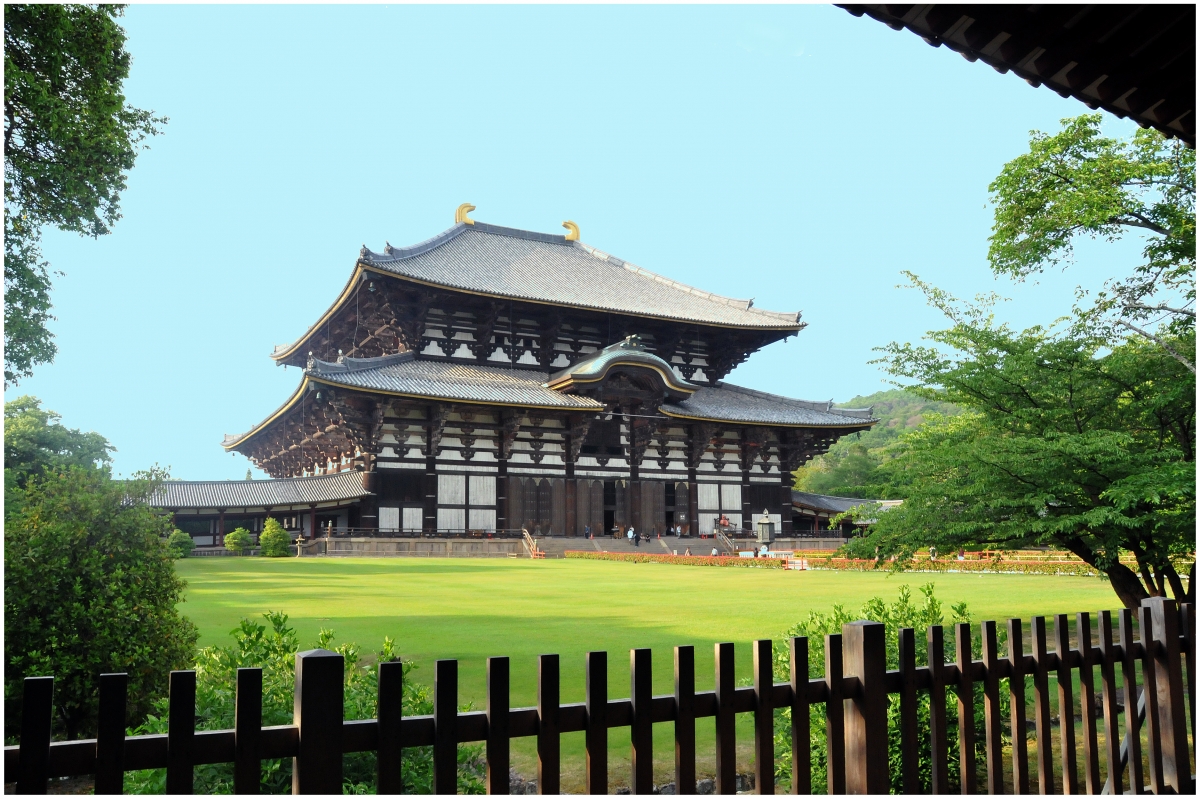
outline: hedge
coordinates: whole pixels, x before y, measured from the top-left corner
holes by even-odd
[[[952,558],[934,560],[925,559],[913,562],[902,571],[921,573],[972,573],[1029,574],[1083,576],[1098,576],[1099,572],[1081,561],[1050,561],[960,560]],[[831,558],[820,559],[809,558],[809,569],[825,570],[864,571],[889,570],[892,564],[886,561],[878,564],[872,559]]]
[[[768,558],[746,558],[730,556],[719,556],[703,555],[693,556],[662,554],[618,553],[568,550],[563,555],[567,558],[630,562],[635,563],[662,563],[676,565],[750,567],[783,569],[785,563],[784,559]]]

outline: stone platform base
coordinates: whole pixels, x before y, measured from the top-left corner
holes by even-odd
[[[518,539],[465,539],[387,538],[352,537],[348,538],[333,538],[326,541],[318,539],[316,543],[322,544],[323,554],[330,557],[508,557],[513,554],[519,557],[528,557],[522,541]],[[306,545],[304,555],[315,554],[309,552]]]

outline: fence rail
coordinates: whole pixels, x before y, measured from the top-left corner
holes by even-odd
[[[20,745],[5,747],[5,773],[16,776],[18,793],[45,793],[48,777],[95,774],[96,793],[120,793],[124,771],[165,767],[168,793],[191,793],[194,765],[232,762],[237,793],[258,793],[261,759],[293,757],[293,793],[341,793],[341,753],[376,751],[378,793],[401,792],[400,763],[404,747],[433,746],[435,793],[455,793],[458,743],[485,742],[489,793],[509,793],[509,739],[537,737],[539,793],[559,793],[560,735],[584,731],[587,756],[586,788],[589,793],[608,792],[607,729],[629,727],[632,748],[631,791],[652,792],[653,723],[674,723],[676,792],[696,792],[696,719],[716,717],[716,793],[735,793],[736,714],[754,714],[755,791],[774,794],[774,710],[791,707],[792,792],[811,793],[809,707],[822,708],[827,722],[828,793],[888,793],[889,783],[887,696],[899,695],[900,775],[905,793],[919,793],[917,696],[922,691],[931,695],[930,742],[934,793],[949,792],[950,723],[945,714],[947,690],[957,695],[957,739],[962,793],[1004,793],[1006,772],[1016,792],[1121,793],[1128,783],[1136,793],[1195,793],[1187,724],[1195,724],[1195,622],[1193,606],[1153,597],[1137,610],[1139,638],[1134,639],[1134,613],[1119,611],[1115,639],[1111,612],[1099,613],[1099,647],[1093,645],[1091,613],[1076,614],[1076,647],[1071,649],[1068,615],[1053,616],[1053,653],[1045,617],[1032,618],[1032,652],[1025,655],[1022,620],[1007,621],[1009,655],[999,655],[996,622],[981,623],[983,659],[972,660],[971,625],[954,625],[954,661],[945,663],[945,629],[936,625],[926,631],[927,666],[918,666],[915,630],[899,630],[899,669],[887,670],[884,624],[856,621],[825,639],[824,677],[810,680],[808,638],[789,640],[790,681],[774,684],[772,641],[753,642],[753,687],[735,687],[733,643],[715,644],[715,690],[696,692],[694,647],[674,648],[674,694],[652,696],[650,649],[630,650],[631,697],[609,700],[607,652],[588,652],[585,665],[586,702],[561,705],[559,655],[538,657],[538,706],[510,709],[509,658],[488,657],[486,711],[458,712],[458,661],[438,660],[434,668],[434,714],[404,718],[401,704],[403,671],[401,663],[380,663],[377,720],[348,721],[343,719],[343,659],[332,651],[312,650],[296,654],[294,724],[261,728],[262,672],[258,669],[238,669],[235,730],[195,731],[195,671],[171,673],[168,734],[125,737],[126,675],[101,675],[98,739],[51,743],[52,677],[26,678]],[[985,785],[976,785],[974,684],[983,684],[985,724]],[[1001,735],[1000,680],[1010,678],[1012,749],[1006,759]],[[1140,665],[1149,770],[1143,775],[1139,716],[1128,699],[1137,694]],[[1030,764],[1026,727],[1025,677],[1032,678],[1036,743]],[[1094,672],[1098,666],[1106,746],[1098,749]],[[1054,674],[1061,724],[1052,732],[1049,678]],[[1082,713],[1082,742],[1077,745],[1072,717],[1077,703]],[[1124,711],[1117,705],[1117,665],[1126,702]],[[1099,782],[1101,756],[1107,761],[1108,784]],[[1077,762],[1078,748],[1084,753],[1082,787]],[[1060,785],[1055,778],[1056,753],[1064,776]],[[1079,702],[1074,697],[1073,669],[1078,672]],[[1125,716],[1124,743],[1117,721]]]

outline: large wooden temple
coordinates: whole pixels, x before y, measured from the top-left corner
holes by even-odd
[[[665,278],[580,242],[576,225],[567,222],[568,235],[551,235],[475,222],[463,205],[453,227],[418,245],[375,252],[363,247],[345,289],[303,337],[273,353],[275,362],[303,368],[301,383],[281,407],[248,432],[224,439],[224,448],[244,455],[275,479],[245,484],[310,484],[315,477],[358,472],[326,505],[340,508],[337,527],[346,531],[445,534],[526,529],[542,536],[584,536],[632,526],[643,532],[709,533],[723,516],[732,528],[747,529],[765,509],[785,537],[793,524],[792,471],[841,437],[874,424],[869,412],[766,394],[723,382],[731,370],[760,348],[803,330],[800,314],[759,310],[752,301],[724,298]],[[321,527],[297,511],[288,524],[308,536]]]

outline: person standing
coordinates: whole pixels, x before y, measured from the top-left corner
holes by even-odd
[[[640,547],[640,538],[636,532],[635,528],[631,526],[629,529],[629,534],[632,540],[635,547]]]

